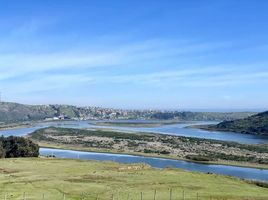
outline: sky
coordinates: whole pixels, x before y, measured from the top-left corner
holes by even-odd
[[[0,90],[2,94],[2,100],[30,104],[70,104],[82,106],[94,106],[136,109],[172,109],[185,110],[189,109],[220,110],[235,110],[268,109],[268,1],[264,0],[150,0],[48,0],[44,1],[28,0],[0,0]]]

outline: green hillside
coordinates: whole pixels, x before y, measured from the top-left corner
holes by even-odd
[[[205,127],[207,129],[221,131],[227,131],[243,133],[247,134],[264,135],[268,135],[268,111],[261,113],[248,117],[248,118],[222,122],[216,125],[212,125]]]
[[[9,122],[24,121],[39,120],[43,120],[47,118],[50,118],[58,116],[63,115],[69,118],[73,118],[80,117],[80,115],[86,114],[87,109],[82,109],[74,106],[64,105],[27,105],[15,103],[5,102],[1,102],[0,105],[0,122]]]

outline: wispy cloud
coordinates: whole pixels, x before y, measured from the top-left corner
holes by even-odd
[[[259,84],[268,83],[268,71],[262,72],[246,71],[240,72],[237,70],[225,69],[222,67],[210,67],[204,68],[188,69],[148,73],[136,74],[110,75],[106,74],[100,75],[92,75],[86,73],[66,74],[52,74],[49,76],[42,76],[34,77],[29,80],[20,81],[19,89],[16,81],[9,84],[8,88],[16,93],[21,93],[37,92],[53,90],[63,90],[72,87],[80,87],[85,88],[89,86],[101,84],[102,85],[109,85],[113,84],[117,85],[132,85],[149,87],[162,89],[168,87],[170,91],[176,88],[184,89],[183,88],[193,89],[216,88],[218,89],[228,87],[233,87],[233,88],[242,86],[246,87],[255,84]]]
[[[112,48],[113,47],[108,48],[109,50],[98,51],[85,47],[80,47],[80,49],[59,51],[48,53],[36,53],[32,52],[22,53],[4,53],[0,54],[0,80],[6,79],[30,73],[50,71],[61,69],[63,72],[68,70],[74,68],[78,71],[82,69],[102,67],[115,67],[122,66],[126,68],[131,66],[144,67],[145,63],[150,61],[151,65],[156,62],[156,67],[160,64],[168,63],[172,60],[179,60],[189,54],[200,53],[213,50],[222,47],[222,44],[206,43],[188,43],[182,43],[181,42],[168,40],[168,41],[157,39],[159,40],[152,40],[127,44]],[[181,46],[177,44],[181,43]]]
[[[58,2],[51,4],[36,2],[29,6],[21,1],[9,4],[7,0],[1,8],[0,17],[0,89],[9,100],[32,99],[44,99],[59,102],[63,99],[76,98],[76,103],[89,99],[105,102],[113,101],[130,105],[146,103],[150,105],[154,100],[156,105],[161,104],[165,106],[169,104],[178,105],[179,103],[193,107],[202,106],[220,105],[228,101],[225,106],[234,105],[259,105],[267,105],[267,95],[263,94],[268,85],[267,40],[267,33],[264,20],[267,12],[257,7],[262,11],[254,13],[254,18],[243,14],[251,9],[245,4],[240,13],[241,4],[235,4],[237,12],[228,12],[229,4],[210,4],[205,6],[182,2],[171,4],[161,3],[144,5],[144,3],[132,5],[126,4],[113,7],[106,7],[96,2],[84,3],[67,3],[63,6]],[[254,104],[248,98],[259,94],[263,95],[262,99],[254,100]],[[4,9],[7,5],[13,8],[13,12]],[[76,95],[68,95],[71,87]],[[215,30],[215,23],[210,23],[212,19],[218,23]],[[246,26],[238,27],[246,22],[251,22]],[[238,14],[246,18],[237,18]]]

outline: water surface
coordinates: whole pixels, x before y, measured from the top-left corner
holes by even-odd
[[[259,169],[242,167],[230,166],[225,165],[203,164],[185,161],[167,159],[148,157],[127,155],[123,154],[117,154],[101,153],[89,152],[66,150],[54,149],[44,148],[40,148],[40,155],[53,155],[59,158],[67,158],[88,160],[107,161],[112,161],[122,163],[146,163],[153,167],[162,169],[168,167],[178,168],[190,171],[200,172],[205,173],[209,173],[207,172],[218,174],[232,176],[245,179],[250,179],[255,180],[264,181],[268,182],[268,170]]]
[[[248,144],[263,144],[268,143],[268,136],[259,136],[255,135],[243,134],[231,132],[223,132],[209,131],[192,128],[185,128],[185,127],[196,124],[207,124],[218,123],[213,121],[191,122],[179,123],[177,124],[163,125],[155,127],[129,127],[123,126],[125,127],[119,126],[97,126],[91,123],[91,121],[65,121],[63,122],[49,122],[39,123],[32,127],[28,128],[23,128],[8,130],[1,130],[0,135],[8,136],[10,135],[23,136],[33,132],[38,129],[47,127],[51,126],[69,128],[78,128],[82,129],[87,128],[96,128],[113,129],[125,131],[144,132],[151,132],[165,134],[175,135],[180,136],[202,138],[207,139],[211,139],[236,142]],[[129,120],[129,122],[133,122],[133,120]],[[139,121],[142,123],[142,120]]]

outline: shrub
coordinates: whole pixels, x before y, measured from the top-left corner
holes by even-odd
[[[187,154],[186,159],[197,161],[210,161],[212,160],[208,157],[199,155],[188,155]]]
[[[31,140],[25,138],[19,137],[9,136],[11,137],[3,137],[3,135],[0,139],[0,158],[4,158],[23,157],[38,157],[39,155],[39,146],[31,141]]]

